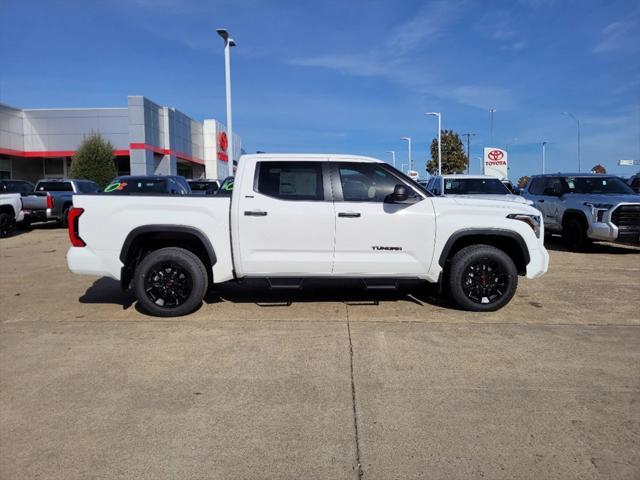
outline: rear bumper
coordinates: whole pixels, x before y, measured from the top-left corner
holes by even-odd
[[[526,278],[533,279],[537,278],[541,276],[547,272],[549,264],[549,255],[547,251],[544,247],[542,247],[536,250],[529,250],[530,260],[527,266],[526,273]]]
[[[122,265],[118,258],[117,252],[103,252],[99,255],[88,247],[70,247],[66,257],[69,270],[74,273],[78,274],[96,276],[106,276],[120,281],[120,274]]]
[[[53,215],[52,209],[32,210],[27,209],[23,211],[24,215],[24,219],[33,222],[42,221],[46,221],[54,219],[57,219],[57,217]]]

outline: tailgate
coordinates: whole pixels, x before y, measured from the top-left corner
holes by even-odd
[[[47,210],[47,197],[46,193],[42,194],[37,193],[22,197],[22,204],[24,210]]]

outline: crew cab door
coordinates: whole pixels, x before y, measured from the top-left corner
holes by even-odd
[[[332,162],[332,177],[336,216],[336,236],[333,274],[340,276],[417,276],[429,270],[433,253],[435,234],[435,218],[432,202],[395,173],[390,167],[380,163]],[[388,198],[397,184],[405,184],[411,195],[405,203],[389,203]]]
[[[239,208],[233,210],[238,216],[238,237],[233,240],[239,243],[240,258],[235,258],[241,274],[247,276],[327,276],[331,274],[333,259],[335,227],[334,211],[329,182],[327,162],[315,161],[271,160],[257,161],[255,175],[245,175],[240,186],[236,183],[234,189],[240,189]]]
[[[541,211],[546,228],[552,231],[557,231],[561,230],[561,219],[562,213],[560,197],[563,189],[562,180],[557,177],[540,177],[532,180],[532,183],[529,189],[529,194],[527,198],[533,201],[535,208]]]

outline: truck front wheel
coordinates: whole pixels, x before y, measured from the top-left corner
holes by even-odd
[[[133,284],[135,293],[141,308],[152,315],[163,317],[181,316],[192,312],[200,306],[205,295],[208,283],[206,269],[202,262],[196,255],[189,251],[181,248],[170,247],[156,250],[145,257],[136,268]]]
[[[514,262],[503,250],[487,245],[472,245],[461,249],[452,257],[448,279],[450,294],[455,303],[464,310],[485,312],[498,310],[508,303],[515,293],[517,287],[518,275]]]

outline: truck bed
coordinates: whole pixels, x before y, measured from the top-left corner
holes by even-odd
[[[85,209],[78,221],[79,235],[86,244],[84,248],[72,248],[67,256],[72,272],[96,275],[96,269],[104,275],[119,280],[122,266],[119,256],[128,234],[136,228],[155,225],[189,227],[199,230],[210,240],[218,259],[213,268],[213,274],[216,282],[226,281],[234,277],[231,256],[229,217],[230,197],[135,195],[84,194],[73,197],[74,207]],[[94,263],[101,262],[99,266]]]

